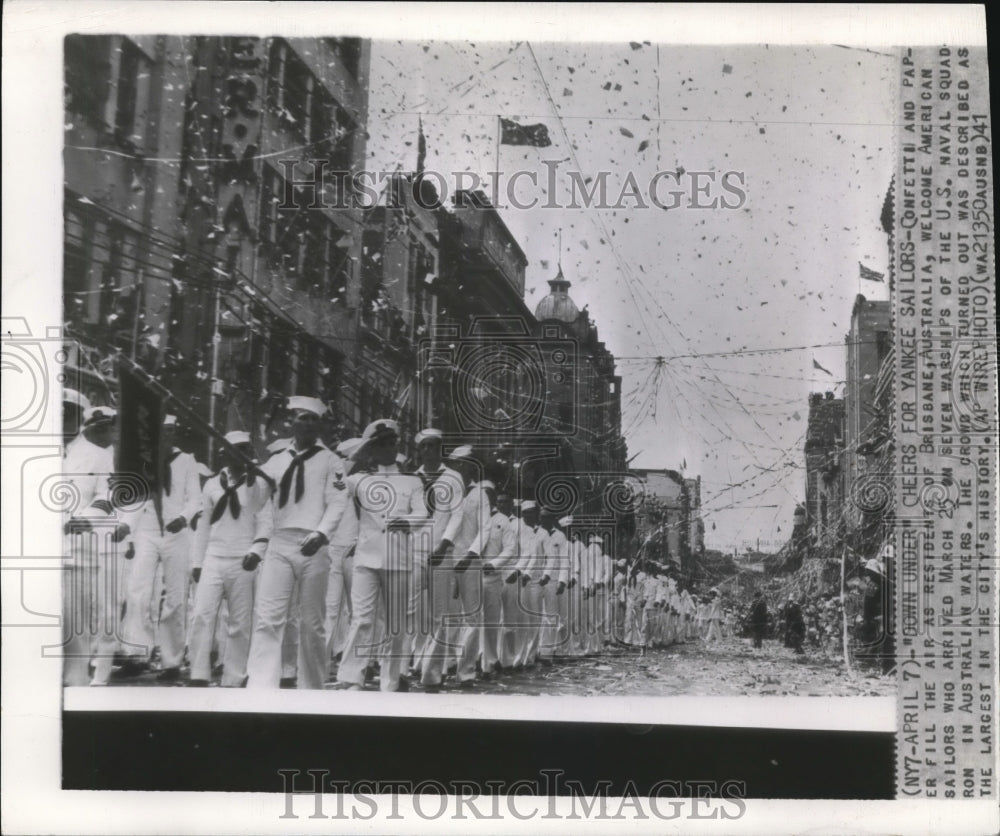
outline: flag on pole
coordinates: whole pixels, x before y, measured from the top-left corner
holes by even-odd
[[[860,274],[860,279],[879,282],[884,281],[884,274],[875,271],[865,266],[863,263],[859,262]]]
[[[552,144],[546,125],[540,123],[533,125],[522,125],[512,120],[500,118],[501,127],[500,144],[506,145],[519,146],[547,147]]]
[[[423,175],[424,171],[427,150],[426,143],[426,139],[423,130],[422,123],[422,119],[418,116],[418,131],[417,150],[416,175],[418,179]]]
[[[120,389],[119,417],[120,423],[120,438],[117,473],[126,480],[141,483],[152,501],[162,528],[162,496],[163,474],[166,464],[160,442],[161,429],[165,415],[165,405],[161,395],[145,384],[144,380],[126,363],[120,361],[118,369]]]
[[[833,377],[833,373],[828,370],[821,365],[813,358],[812,364],[814,369],[820,370]]]

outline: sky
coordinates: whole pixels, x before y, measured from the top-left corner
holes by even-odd
[[[846,334],[855,295],[886,300],[887,285],[859,279],[859,262],[883,274],[888,267],[887,239],[878,221],[892,171],[895,62],[889,53],[856,48],[768,46],[685,46],[632,42],[602,44],[375,41],[372,52],[368,149],[370,170],[414,169],[420,123],[427,140],[427,169],[449,173],[501,171],[501,215],[528,257],[525,299],[534,308],[561,264],[577,306],[587,306],[622,375],[623,426],[633,467],[682,469],[689,478],[700,474],[708,548],[777,550],[790,534],[793,509],[804,496],[804,439],[810,391],[843,391]],[[747,198],[738,208],[661,208],[627,197],[619,208],[545,208],[548,168],[556,170],[556,204],[568,205],[569,170],[586,180],[606,171],[611,205],[632,175],[644,191],[658,170],[679,173],[681,184],[690,184],[690,172],[741,172]],[[547,127],[552,144],[546,148],[501,146],[497,164],[497,116]],[[522,203],[538,197],[535,209],[512,207],[504,196],[507,178],[517,170],[537,173],[538,189],[522,178],[515,195]],[[667,206],[676,181],[666,180],[658,193]],[[715,186],[707,196],[739,200]]]

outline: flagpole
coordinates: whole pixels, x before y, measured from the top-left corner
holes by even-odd
[[[497,119],[496,150],[495,158],[496,162],[493,181],[493,193],[492,200],[494,210],[498,209],[499,191],[500,161],[500,150],[502,129],[501,118],[498,114]]]
[[[137,272],[134,292],[136,300],[135,305],[134,318],[132,330],[131,359],[135,362],[137,355],[137,347],[139,331],[139,321],[142,314],[142,309],[143,301],[142,297],[144,284],[143,283],[143,269],[141,266]]]

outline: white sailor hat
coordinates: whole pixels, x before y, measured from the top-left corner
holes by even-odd
[[[880,560],[872,558],[865,563],[864,569],[870,572],[884,576],[884,566]]]
[[[290,446],[292,444],[292,440],[288,438],[278,438],[269,443],[265,448],[268,452],[273,454],[278,453]]]
[[[76,405],[83,410],[88,410],[92,407],[89,399],[84,395],[76,390],[69,388],[64,388],[62,400],[65,403],[71,403]]]
[[[443,434],[441,430],[434,428],[425,428],[416,434],[414,441],[418,445],[427,440],[442,440]]]
[[[398,437],[399,433],[399,425],[395,420],[389,419],[377,419],[366,426],[361,437],[362,442],[366,443],[383,439],[392,436]]]
[[[602,543],[600,536],[595,533],[590,535],[589,541],[591,544],[596,543]]]
[[[251,441],[249,433],[244,431],[232,431],[225,434],[225,440],[232,445],[245,444],[250,444]]]
[[[408,458],[402,453],[398,453],[396,457],[396,463],[401,466],[405,464]]]
[[[570,515],[568,515],[558,520],[559,525],[564,528],[573,524],[573,517]]]
[[[177,422],[177,417],[172,414],[166,414],[163,420],[163,426],[176,426]]]
[[[336,453],[346,459],[350,459],[363,443],[363,441],[359,436],[341,441],[336,448]]]
[[[327,412],[327,408],[323,401],[315,397],[299,396],[289,396],[287,406],[289,410],[294,412],[302,410],[310,412],[321,418]]]
[[[468,460],[473,458],[473,447],[470,445],[461,445],[456,447],[448,454],[447,458],[450,460]]]
[[[532,500],[524,500],[521,504],[521,508],[522,512],[537,509],[537,503]]]
[[[616,565],[620,568],[624,568],[627,564],[627,561],[623,558],[618,560]]]
[[[90,427],[113,422],[117,415],[117,411],[111,407],[98,406],[85,409],[83,416],[83,427]]]

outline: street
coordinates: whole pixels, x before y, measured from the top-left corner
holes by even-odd
[[[647,651],[644,657],[635,649],[613,649],[599,656],[580,658],[557,658],[550,667],[539,664],[528,670],[506,672],[487,681],[477,680],[475,687],[462,693],[481,694],[603,696],[887,696],[895,693],[895,679],[857,670],[853,678],[847,675],[842,658],[808,652],[798,657],[778,641],[766,641],[762,649],[754,650],[747,639],[726,638],[714,643],[695,641]],[[112,677],[111,685],[157,687],[156,673],[150,672],[133,678]],[[450,678],[444,682],[443,691],[458,691],[455,683]],[[412,685],[414,693],[423,690],[417,685]],[[377,689],[377,684],[369,683],[367,689]]]
[[[506,674],[497,680],[477,684],[476,693],[538,695],[627,695],[668,696],[673,695],[752,696],[775,695],[815,696],[880,696],[894,694],[895,679],[858,673],[853,681],[846,675],[842,660],[810,654],[799,657],[776,641],[765,642],[764,648],[755,652],[744,639],[725,639],[715,644],[692,642],[649,651],[642,657],[634,650],[615,651],[599,657],[557,660],[550,669],[539,667],[519,674]]]

